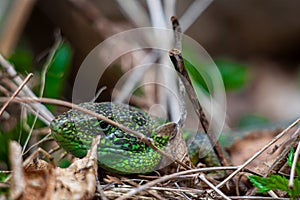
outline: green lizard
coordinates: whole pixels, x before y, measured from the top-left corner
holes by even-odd
[[[72,109],[57,117],[51,122],[50,127],[52,131],[52,135],[61,147],[76,157],[81,157],[85,156],[91,144],[93,138],[97,135],[101,135],[101,139],[98,148],[98,164],[104,169],[122,174],[147,173],[156,170],[162,158],[161,154],[157,152],[143,142],[139,141],[135,136],[94,117]],[[123,104],[117,104],[109,102],[101,103],[83,103],[78,105],[104,116],[117,122],[128,128],[141,133],[148,137],[152,138],[158,148],[163,149],[167,144],[169,139],[169,135],[160,135],[156,133],[157,128],[164,123],[161,119],[153,117],[137,108]],[[202,135],[198,135],[197,140],[192,142],[193,146],[191,154],[199,153],[204,148],[206,151],[208,147],[204,147],[198,142],[204,139]],[[215,157],[212,153],[207,157],[215,159],[213,164],[217,164]],[[192,156],[196,163],[198,161],[197,156]],[[202,146],[202,149],[195,149]]]

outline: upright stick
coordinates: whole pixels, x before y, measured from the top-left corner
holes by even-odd
[[[209,128],[209,123],[207,119],[204,111],[197,97],[197,96],[190,79],[185,67],[182,55],[180,50],[176,49],[172,49],[169,53],[169,56],[174,66],[176,71],[178,72],[181,79],[186,89],[188,95],[190,99],[191,100],[197,115],[203,128],[205,133],[206,133],[215,152],[219,160],[223,166],[229,166],[229,163],[224,155],[223,151],[214,133]]]

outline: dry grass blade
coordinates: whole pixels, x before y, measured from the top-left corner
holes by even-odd
[[[235,196],[230,197],[232,196],[228,197],[232,199],[244,200],[242,199],[249,200],[274,200],[274,198],[272,197],[254,196],[237,196],[239,197]],[[291,200],[288,198],[276,198],[276,200]]]
[[[221,191],[217,188],[210,182],[208,181],[203,173],[201,173],[199,177],[203,182],[204,182],[217,193],[223,198],[227,200],[230,200],[230,198],[228,197]]]
[[[40,140],[36,143],[27,149],[27,151],[25,151],[23,155],[24,155],[30,152],[30,150],[31,150],[35,147],[44,142],[46,142],[54,139],[48,137],[52,136],[51,135],[51,133],[50,133],[48,134],[44,137],[44,138]]]
[[[38,96],[43,97],[44,90],[46,81],[46,75],[50,65],[53,60],[56,53],[59,47],[62,43],[62,39],[60,33],[60,31],[58,30],[55,35],[55,42],[53,46],[51,48],[49,52],[49,56],[48,56],[46,61],[43,67],[43,69],[41,75],[41,80],[40,95]]]
[[[203,172],[207,171],[226,170],[232,170],[237,168],[228,166],[226,167],[216,167],[204,168],[188,170],[175,173],[158,178],[141,186],[137,188],[132,190],[126,194],[116,200],[123,200],[129,198],[138,193],[147,189],[148,189],[153,186],[160,183],[165,182],[172,179],[179,177],[182,175],[190,174],[195,173]]]
[[[1,109],[0,112],[0,117],[4,111],[9,104],[19,93],[27,83],[33,76],[33,75],[31,72],[25,79],[23,82],[13,94],[7,102],[5,102],[5,103]]]
[[[23,81],[21,77],[19,76],[13,66],[6,60],[4,58],[0,52],[0,64],[10,77],[12,79],[11,83],[7,84],[12,90],[15,90],[15,84],[20,85],[24,82]],[[52,113],[43,105],[39,103],[35,102],[33,102],[29,105],[29,109],[34,115],[38,109],[40,114],[39,118],[46,124],[49,125],[49,124],[54,117]],[[20,92],[18,96],[22,97],[27,97],[36,98],[36,95],[32,92],[30,88],[26,86],[24,86],[23,90]]]

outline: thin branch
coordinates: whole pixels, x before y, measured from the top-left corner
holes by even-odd
[[[95,102],[99,96],[100,96],[103,91],[107,89],[107,88],[108,87],[104,86],[100,88],[97,92],[94,98],[91,99],[90,102]]]
[[[179,22],[175,16],[172,16],[171,19],[173,29],[174,33],[175,43],[175,48],[180,49],[178,50],[182,51],[182,42],[181,27],[179,23]]]
[[[238,200],[242,199],[249,200],[273,200],[275,199],[273,197],[269,197],[255,196],[229,196],[229,198],[234,199],[238,199]],[[290,198],[276,198],[275,200],[290,200]]]
[[[293,161],[290,174],[289,184],[289,188],[292,189],[293,189],[294,185],[294,179],[296,166],[299,155],[300,149],[300,142],[298,142],[298,145],[294,154]]]
[[[187,200],[191,200],[184,192],[180,192],[181,195]],[[181,188],[177,182],[174,183],[177,188],[180,189],[181,189]]]
[[[23,155],[28,143],[30,139],[35,125],[38,118],[39,112],[40,111],[38,111],[35,116],[34,121],[27,137],[22,150],[22,155]]]
[[[60,150],[62,148],[58,146],[54,146],[56,147],[50,149],[49,151],[48,149],[48,152],[50,155]]]
[[[290,126],[285,129],[274,138],[260,150],[257,152],[250,158],[241,165],[240,165],[238,169],[236,170],[231,174],[224,180],[215,187],[219,188],[221,187],[226,183],[238,173],[243,169],[250,163],[255,159],[262,153],[267,149],[279,139],[286,134],[286,133],[300,122],[300,118],[297,119],[297,120],[293,122]]]
[[[184,123],[186,119],[187,113],[186,108],[185,101],[183,100],[185,96],[185,87],[181,79],[178,79],[179,91],[179,93],[181,101],[179,102],[180,112],[180,118],[178,122],[179,126],[182,127],[184,126]],[[180,50],[182,50],[182,42],[181,27],[179,23],[179,22],[175,16],[172,16],[171,19],[173,31],[174,31],[175,47],[179,49]]]
[[[32,146],[27,149],[28,150],[24,152],[23,155],[27,154],[28,152],[40,144],[47,141],[54,140],[48,137],[52,136],[51,135],[51,133],[47,134],[44,138],[40,140],[36,143],[32,145]]]
[[[206,133],[213,148],[219,160],[223,166],[229,166],[229,162],[228,162],[218,141],[214,133],[210,130],[209,129],[209,123],[206,117],[206,115],[198,99],[195,91],[192,84],[186,69],[183,58],[181,54],[181,51],[177,49],[173,49],[169,52],[169,56],[173,64],[175,69],[178,73],[182,81],[185,86],[187,93],[194,107],[194,109],[198,117],[203,128],[205,133]]]
[[[199,177],[203,182],[204,182],[217,193],[223,198],[227,200],[230,200],[230,198],[228,197],[221,191],[217,188],[210,182],[208,181],[203,173],[201,173]]]
[[[37,150],[32,153],[34,154],[32,154],[28,157],[26,159],[23,163],[22,165],[25,167],[27,167],[34,159],[35,158],[40,154],[41,154],[46,157],[49,161],[50,165],[53,167],[55,167],[55,164],[54,159],[48,152],[41,148],[38,148]]]
[[[0,117],[4,111],[9,104],[19,93],[24,87],[27,83],[33,76],[33,75],[31,72],[25,79],[23,82],[12,95],[9,99],[9,100],[5,102],[5,103],[1,109],[0,112]]]
[[[232,170],[237,168],[233,166],[228,166],[226,167],[217,167],[203,168],[188,170],[175,173],[168,175],[163,176],[145,184],[139,187],[132,190],[121,197],[120,197],[116,200],[123,200],[131,197],[136,194],[149,188],[157,184],[168,181],[172,179],[174,179],[182,175],[186,175],[186,174],[203,172],[207,171],[224,170]]]
[[[202,194],[206,191],[197,189],[189,188],[183,188],[185,189],[179,188],[171,188],[157,187],[153,186],[155,187],[150,187],[149,189],[154,190],[169,191],[182,192],[195,193]]]

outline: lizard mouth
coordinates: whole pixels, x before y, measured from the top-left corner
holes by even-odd
[[[88,149],[88,147],[81,142],[79,141],[75,141],[74,138],[70,137],[67,136],[59,132],[51,131],[52,135],[52,136],[59,145],[60,146],[66,151],[69,153],[70,153],[76,157],[80,158],[84,157],[87,153]]]
[[[59,119],[55,119],[50,123],[51,133],[52,136],[59,145],[60,146],[65,150],[75,156],[80,158],[85,156],[86,155],[88,150],[88,146],[82,142],[80,138],[75,136],[77,135],[68,127],[69,122],[66,120]]]

